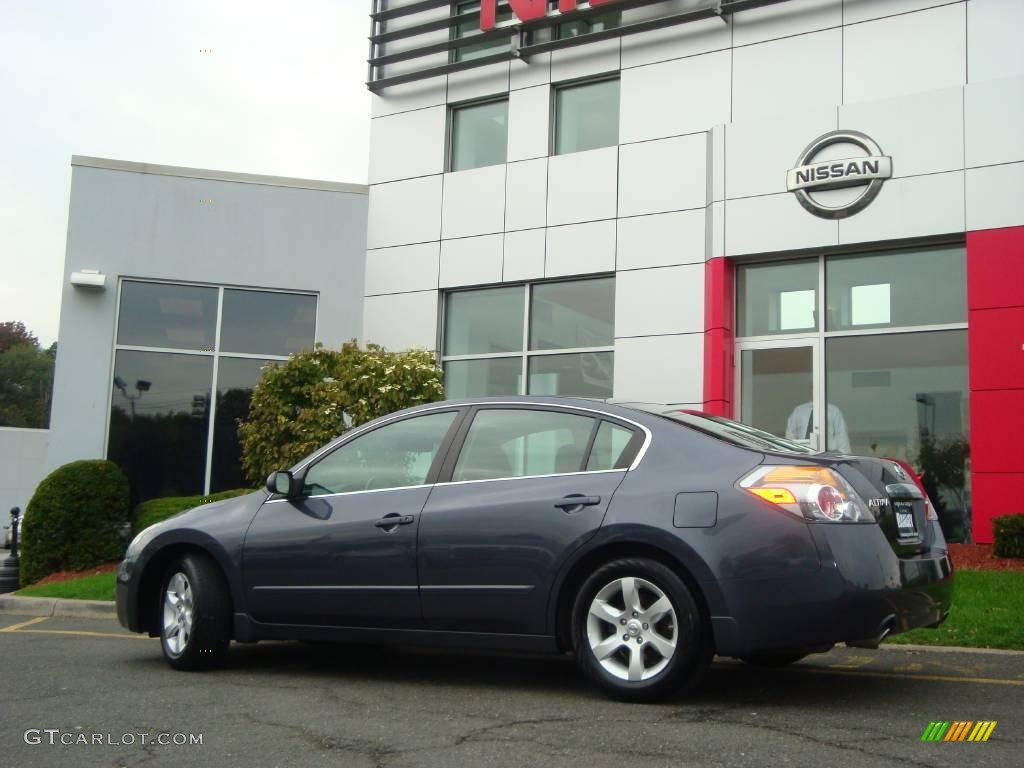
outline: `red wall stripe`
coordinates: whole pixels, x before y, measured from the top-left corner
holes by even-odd
[[[728,417],[733,417],[733,382],[735,269],[732,261],[723,257],[717,257],[705,262],[705,315],[703,380],[704,410],[711,413]]]
[[[1024,426],[1024,227],[967,232],[968,346],[969,350],[971,471],[973,532],[975,542],[987,543],[993,541],[991,520],[998,515],[1024,512],[1024,505],[1017,501],[1024,476],[1024,450],[1020,437]]]

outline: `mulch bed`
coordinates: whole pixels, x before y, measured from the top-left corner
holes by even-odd
[[[951,558],[955,568],[962,569],[998,571],[1024,571],[1024,558],[1006,558],[994,557],[992,553],[992,544],[951,544],[949,546]]]
[[[59,582],[116,571],[120,562],[109,563],[78,571],[61,571],[50,574],[31,586],[35,586],[57,582]]]

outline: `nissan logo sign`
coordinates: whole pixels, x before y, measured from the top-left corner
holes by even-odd
[[[814,215],[829,219],[839,219],[851,216],[865,208],[878,194],[884,181],[892,177],[892,158],[883,154],[876,142],[863,133],[850,130],[840,130],[827,133],[817,138],[800,154],[796,167],[787,172],[787,190],[794,193],[802,206]],[[847,194],[834,195],[833,190],[848,190]],[[836,148],[823,157],[831,146]],[[835,151],[848,146],[849,151]],[[845,157],[835,156],[853,154]]]

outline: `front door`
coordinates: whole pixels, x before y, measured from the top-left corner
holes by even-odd
[[[738,343],[736,363],[738,418],[742,422],[782,437],[794,440],[815,449],[824,449],[821,400],[823,396],[819,373],[819,345],[816,339],[801,338]]]
[[[419,544],[420,582],[424,620],[428,628],[457,631],[544,634],[551,586],[567,556],[597,532],[613,495],[643,437],[640,431],[590,412],[504,406],[480,408],[474,416],[457,455],[454,447],[422,514]]]
[[[441,450],[460,412],[447,410],[404,418],[359,434],[319,458],[305,471],[303,496],[293,500],[275,499],[263,504],[246,535],[243,556],[243,576],[250,615],[258,621],[287,624],[380,627],[416,627],[421,623],[417,581],[417,536],[421,512],[442,459]]]

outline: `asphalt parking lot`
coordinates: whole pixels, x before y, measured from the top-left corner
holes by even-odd
[[[784,670],[757,670],[730,660],[717,660],[702,687],[688,699],[659,705],[629,705],[607,700],[586,686],[569,660],[470,656],[386,648],[274,643],[234,647],[229,669],[207,674],[176,673],[163,663],[157,641],[128,634],[111,621],[26,617],[0,613],[1,726],[0,766],[322,766],[578,766],[852,766],[1020,766],[1024,744],[1024,655],[842,649],[808,659]],[[998,721],[987,743],[920,742],[923,731],[932,720]],[[202,744],[172,743],[199,734]]]

